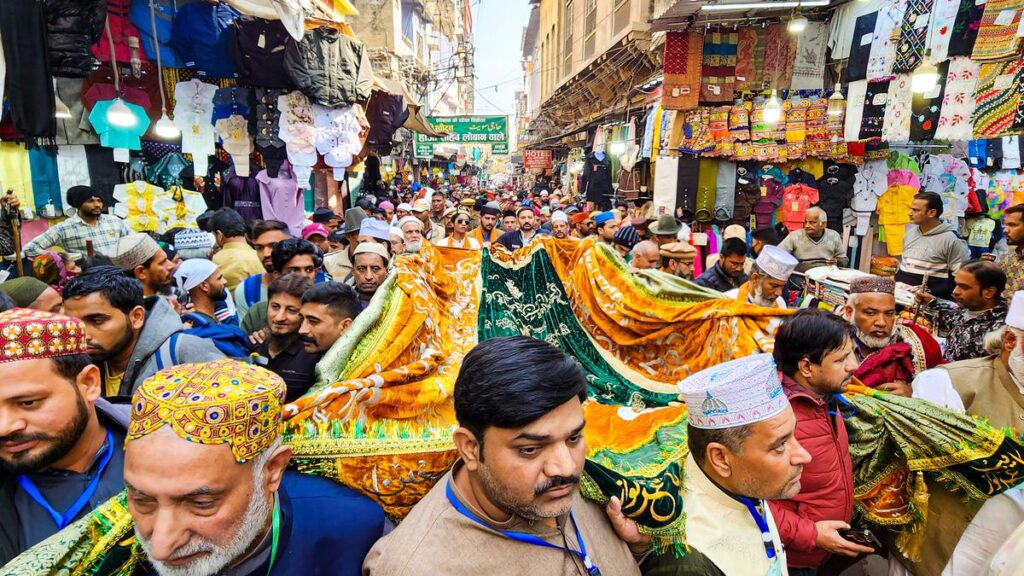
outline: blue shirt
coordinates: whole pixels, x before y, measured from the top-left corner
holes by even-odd
[[[141,150],[140,138],[148,128],[150,121],[143,108],[135,104],[122,100],[135,118],[134,124],[124,127],[111,125],[107,119],[107,111],[116,100],[104,100],[96,102],[89,116],[89,120],[94,130],[100,137],[100,141],[103,146],[113,148],[126,148],[130,150]]]
[[[227,31],[231,24],[240,14],[225,3],[194,2],[180,7],[174,21],[170,44],[177,52],[184,67],[199,71],[201,76],[216,78],[230,78],[236,75],[235,67],[228,54],[227,42],[228,36]]]

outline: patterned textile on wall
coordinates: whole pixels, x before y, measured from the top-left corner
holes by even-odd
[[[1024,0],[989,0],[986,5],[971,57],[977,62],[998,62],[1020,58],[1022,39],[1018,34],[1018,28],[1024,8]]]
[[[701,75],[700,102],[733,102],[733,92],[736,86],[736,70],[738,33],[733,27],[711,28],[704,36],[703,54]]]
[[[973,131],[974,138],[994,138],[1014,133],[1015,116],[1021,101],[1022,80],[1024,82],[1024,62],[1019,59],[1007,62],[985,63],[980,66],[977,88],[975,92],[976,104],[972,117]]]
[[[697,107],[699,100],[699,90],[701,82],[701,67],[704,39],[703,35],[692,32],[668,32],[666,36],[664,54],[664,77],[662,93],[662,107],[668,110],[689,110]]]
[[[907,142],[910,137],[912,96],[911,83],[911,76],[907,74],[901,74],[890,80],[881,137],[884,142]]]
[[[858,17],[855,22],[852,42],[846,67],[843,72],[845,82],[849,82],[866,79],[867,68],[873,44],[874,31],[879,12],[873,12]]]
[[[906,0],[907,6],[900,29],[896,50],[896,55],[893,65],[893,73],[898,74],[912,73],[918,66],[924,57],[932,7],[932,0]]]
[[[975,107],[975,93],[981,66],[965,56],[959,56],[951,59],[948,63],[948,70],[943,98],[935,138],[942,140],[968,140],[972,138],[972,130],[971,117]]]
[[[793,74],[790,89],[823,89],[824,73],[826,66],[825,56],[828,38],[828,24],[824,22],[815,22],[811,21],[798,38],[793,67]]]
[[[881,138],[889,94],[890,81],[868,82],[864,100],[859,139],[864,140],[876,138]]]
[[[940,112],[945,93],[945,86],[948,78],[949,60],[938,65],[939,79],[934,89],[927,93],[914,93],[912,100],[910,135],[910,140],[914,142],[933,139],[937,130]]]
[[[785,89],[790,87],[793,75],[793,67],[796,55],[796,38],[786,30],[786,24],[781,23],[768,26],[765,31],[764,82],[773,89]]]
[[[960,0],[958,11],[955,19],[947,53],[948,57],[961,56],[971,56],[981,24],[986,2],[986,0]]]
[[[871,80],[891,75],[896,53],[896,46],[900,33],[904,12],[906,8],[906,0],[896,0],[887,3],[878,12],[866,74],[866,79]]]
[[[738,30],[738,47],[736,67],[736,84],[738,90],[761,90],[762,84],[764,61],[764,49],[766,34],[764,29],[757,27],[743,27]]]

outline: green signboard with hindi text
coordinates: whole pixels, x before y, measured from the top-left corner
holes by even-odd
[[[415,137],[415,156],[421,158],[429,158],[433,156],[433,148],[435,144],[460,144],[475,145],[486,144],[491,145],[492,154],[508,154],[508,118],[504,116],[433,116],[426,118],[436,131],[448,133],[444,138],[433,138],[417,133]]]

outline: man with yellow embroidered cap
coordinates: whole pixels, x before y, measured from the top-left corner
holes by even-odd
[[[86,514],[122,490],[123,446],[128,419],[128,406],[113,406],[101,398],[101,379],[99,371],[87,355],[87,339],[83,323],[77,319],[35,310],[15,308],[0,314],[0,413],[0,565]]]
[[[758,354],[717,365],[687,377],[679,386],[688,408],[688,454],[685,465],[685,491],[683,496],[688,552],[682,559],[671,554],[649,555],[640,566],[645,576],[724,575],[774,576],[787,574],[786,556],[771,511],[764,500],[793,497],[800,492],[802,468],[812,459],[795,438],[796,418],[784,392],[772,357],[767,354]]]
[[[160,372],[145,382],[134,394],[125,452],[124,480],[128,489],[127,504],[135,526],[136,541],[143,564],[135,567],[131,574],[210,576],[215,574],[248,575],[323,574],[358,575],[363,558],[385,529],[383,510],[370,500],[334,482],[286,470],[292,450],[281,443],[282,405],[286,387],[280,377],[264,368],[231,360],[220,361],[176,366]]]

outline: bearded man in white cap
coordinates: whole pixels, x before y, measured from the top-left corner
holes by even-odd
[[[724,575],[787,575],[786,555],[772,513],[764,500],[791,498],[800,492],[802,468],[810,462],[810,456],[795,438],[796,419],[781,385],[774,361],[769,354],[759,354],[720,364],[686,378],[679,386],[688,408],[688,454],[685,465],[685,490],[683,495],[688,551],[681,559],[671,554],[649,555],[640,566],[645,576],[665,576],[681,574]]]
[[[725,296],[759,306],[768,307],[787,308],[786,304],[781,295],[785,286],[796,267],[798,262],[793,256],[775,246],[765,246],[752,267],[750,273],[748,281],[736,289],[726,292]]]
[[[921,372],[912,382],[913,397],[924,399],[947,408],[985,418],[993,427],[1014,429],[1018,435],[1024,434],[1024,292],[1020,291],[1014,294],[1004,326],[987,334],[984,339],[986,356],[954,362]],[[1014,488],[990,499],[979,509],[976,504],[966,504],[954,494],[931,490],[930,500],[939,502],[940,508],[930,503],[929,509],[933,510],[925,527],[926,540],[922,552],[929,551],[929,556],[920,558],[945,574],[983,574],[986,561],[992,557],[998,547],[1024,519],[1024,490]],[[907,573],[900,568],[891,567],[890,574]],[[939,514],[938,520],[934,521],[932,514]]]

